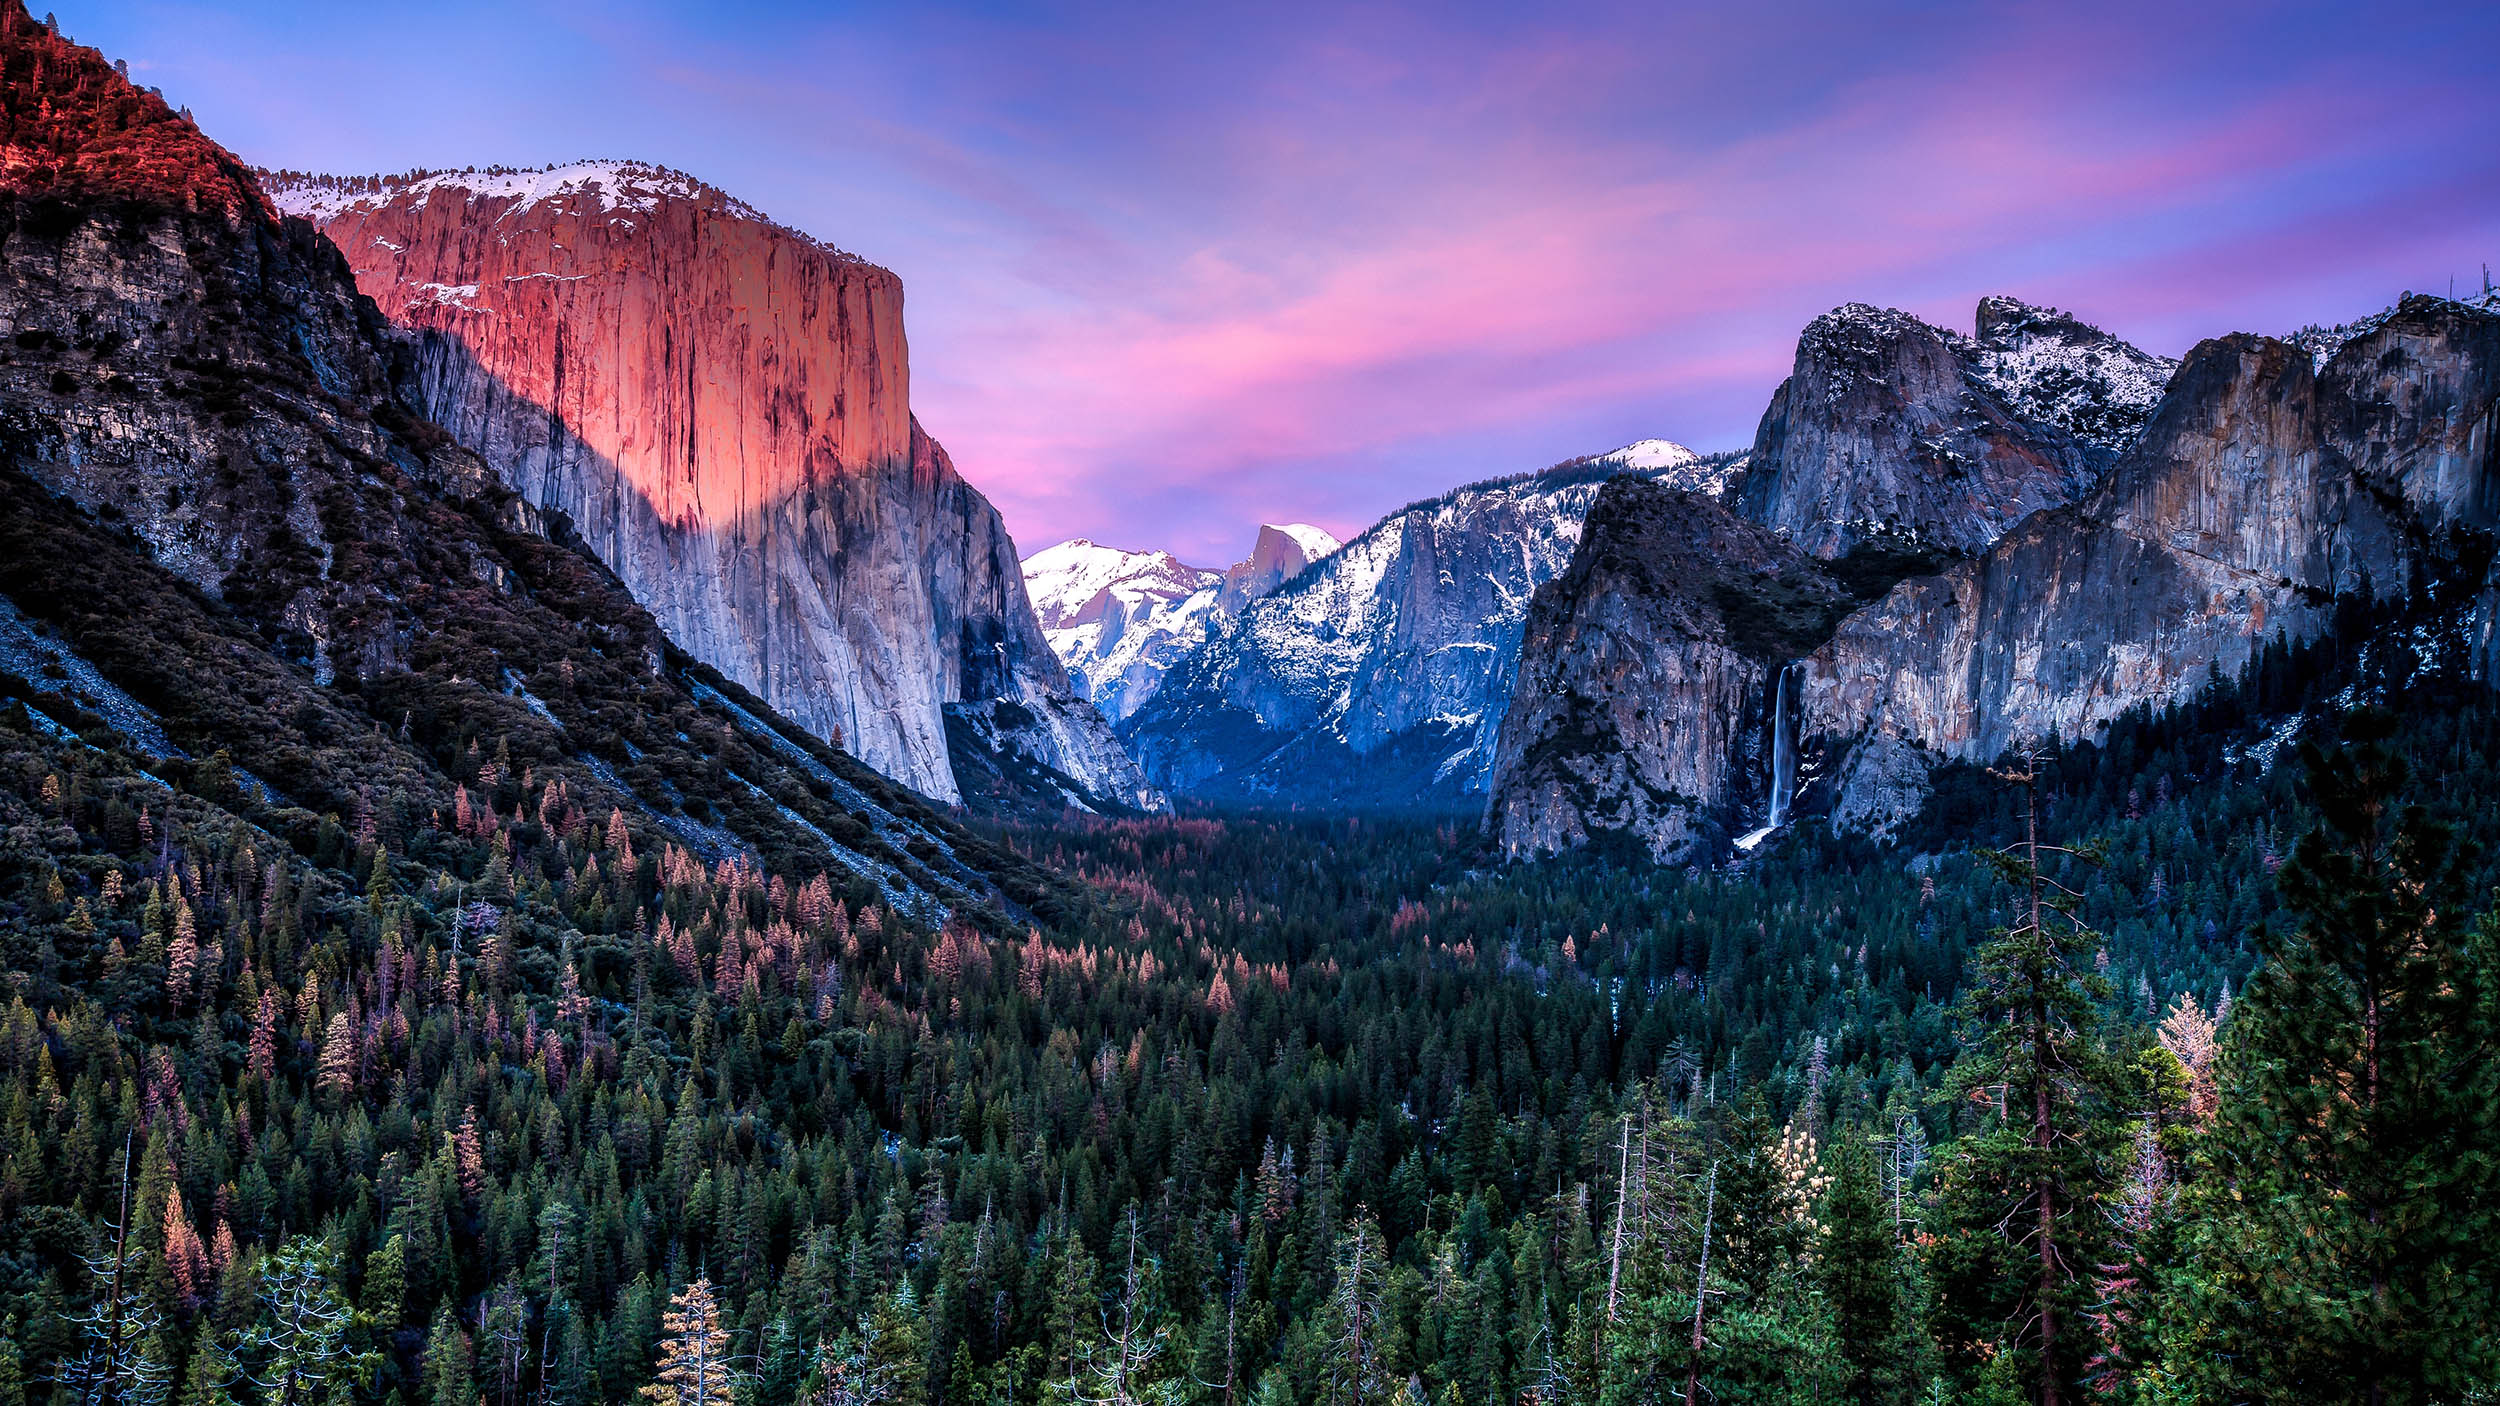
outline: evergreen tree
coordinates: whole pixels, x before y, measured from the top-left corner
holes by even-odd
[[[1954,1068],[1952,1088],[1980,1111],[1981,1127],[1962,1141],[1940,1171],[1943,1225],[1931,1253],[1943,1345],[1967,1376],[1984,1361],[1993,1387],[2048,1406],[2071,1398],[2091,1346],[2078,1321],[2089,1300],[2086,1272],[2099,1261],[2108,1226],[2096,1203],[2110,1179],[2115,1133],[2125,1109],[2124,1079],[2105,1047],[2101,1006],[2108,988],[2092,961],[2101,940],[2076,914],[2080,895],[2047,872],[2048,857],[2096,859],[2096,854],[2041,842],[2039,792],[2045,760],[2036,753],[2002,776],[2023,788],[2024,839],[2009,849],[1984,852],[1998,875],[2014,890],[2017,917],[1977,951],[1961,1012],[1971,1049]]]
[[[1389,1262],[1376,1224],[1368,1214],[1358,1211],[1355,1221],[1337,1238],[1334,1286],[1324,1327],[1328,1372],[1320,1400],[1328,1406],[1362,1406],[1386,1400],[1396,1388],[1400,1377],[1389,1355],[1383,1297]]]
[[[426,1378],[431,1406],[475,1406],[480,1397],[474,1378],[473,1349],[469,1336],[462,1328],[448,1304],[438,1311],[427,1339],[426,1360]]]
[[[2417,805],[2402,805],[2408,768],[2389,743],[2395,719],[2367,712],[2350,719],[2342,746],[2302,748],[2320,820],[2278,875],[2291,929],[2264,938],[2266,960],[2225,1026],[2216,1123],[2206,1145],[2202,1197],[2210,1214],[2194,1231],[2194,1265],[2182,1285],[2199,1329],[2177,1346],[2174,1369],[2218,1397],[2400,1405],[2464,1399],[2500,1380],[2500,1280],[2491,1272],[2500,1234],[2500,1030],[2494,920],[2468,921],[2457,837]]]
[[[19,1345],[19,1325],[15,1315],[0,1319],[0,1406],[25,1406],[27,1402],[22,1349]]]
[[[1101,1332],[1086,1353],[1080,1374],[1069,1386],[1076,1399],[1090,1406],[1158,1406],[1179,1401],[1179,1383],[1158,1378],[1158,1366],[1168,1333],[1148,1296],[1153,1266],[1142,1262],[1140,1215],[1132,1203],[1124,1217],[1122,1286],[1117,1302],[1104,1312]]]
[[[1899,1248],[1869,1146],[1861,1132],[1845,1136],[1834,1154],[1835,1171],[1822,1215],[1823,1231],[1816,1270],[1832,1315],[1840,1356],[1846,1364],[1846,1399],[1864,1406],[1906,1399],[1904,1312]]]
[[[162,1357],[159,1330],[161,1317],[140,1290],[143,1267],[138,1249],[132,1242],[132,1141],[124,1137],[118,1216],[104,1228],[112,1241],[109,1254],[86,1260],[95,1287],[94,1305],[73,1320],[83,1339],[82,1349],[61,1373],[60,1384],[76,1406],[161,1406],[170,1392],[173,1377]]]
[[[179,1406],[245,1406],[245,1398],[236,1391],[243,1375],[229,1345],[212,1323],[203,1322],[196,1333],[178,1399]]]
[[[304,1406],[328,1400],[333,1386],[369,1380],[377,1364],[371,1354],[354,1351],[347,1340],[355,1318],[335,1288],[334,1254],[324,1240],[301,1235],[285,1242],[262,1266],[259,1296],[263,1314],[243,1339],[240,1355],[250,1366],[248,1375],[261,1392],[264,1406]]]

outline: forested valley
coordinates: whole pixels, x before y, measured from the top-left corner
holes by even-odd
[[[1619,854],[1499,864],[1468,816],[1240,814],[991,825],[989,843],[1075,882],[938,920],[854,877],[695,856],[666,832],[586,807],[502,736],[460,726],[428,742],[461,785],[449,808],[390,795],[307,828],[213,760],[155,775],[56,680],[12,676],[0,720],[0,923],[9,989],[0,1020],[0,1404],[995,1402],[2291,1401],[2336,1380],[2359,1402],[2465,1402],[2493,1397],[2500,1006],[2492,899],[2500,714],[2489,695],[2358,620],[2322,646],[2270,649],[2245,678],[2087,744],[1947,772],[1928,811],[1882,845],[1799,823],[1753,860],[1668,870]]]

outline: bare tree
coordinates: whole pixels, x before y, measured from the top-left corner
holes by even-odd
[[[1178,1382],[1149,1382],[1152,1367],[1164,1350],[1168,1330],[1156,1322],[1140,1275],[1139,1252],[1140,1228],[1137,1208],[1131,1204],[1124,1223],[1125,1265],[1122,1293],[1115,1312],[1105,1311],[1103,1339],[1088,1351],[1080,1383],[1073,1384],[1075,1397],[1089,1406],[1161,1406],[1179,1400]]]
[[[160,1326],[158,1316],[138,1290],[137,1250],[129,1243],[132,1137],[126,1133],[118,1216],[108,1227],[113,1247],[110,1255],[85,1260],[98,1285],[93,1306],[72,1320],[84,1336],[86,1347],[56,1378],[69,1400],[81,1406],[162,1406],[171,1387],[171,1370],[156,1357],[152,1346]]]
[[[302,1406],[325,1399],[334,1380],[368,1380],[376,1365],[371,1354],[351,1353],[345,1339],[354,1317],[335,1287],[334,1251],[324,1240],[302,1235],[285,1242],[262,1269],[260,1292],[263,1315],[242,1340],[243,1355],[257,1367],[246,1374],[262,1390],[265,1406]]]

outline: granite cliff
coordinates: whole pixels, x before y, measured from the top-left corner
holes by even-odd
[[[2462,543],[2493,528],[2495,386],[2500,383],[2500,315],[2446,299],[2412,297],[2322,357],[2284,340],[2240,334],[2192,349],[2147,428],[2088,502],[2033,518],[1979,557],[1901,587],[1845,622],[1808,664],[1804,729],[1839,758],[1831,802],[1836,819],[1880,829],[1922,800],[1925,768],[1935,759],[1988,760],[2021,741],[2092,736],[2132,706],[2174,704],[2214,677],[2234,677],[2271,638],[2306,641],[2330,626],[2336,601],[2473,585],[2452,576],[2478,555]]]
[[[1966,554],[1983,548],[2029,513],[2075,500],[2088,493],[2167,379],[2170,366],[2065,315],[1994,297],[1979,306],[1976,338],[1966,338],[1897,311],[1852,304],[1813,320],[1800,336],[1792,375],[1776,390],[1757,433],[1740,493],[1740,510],[1820,557],[1835,558],[1861,548]]]
[[[1771,761],[1760,719],[1779,703],[1779,676],[1802,643],[1821,638],[1850,597],[1814,557],[1709,498],[1630,475],[1608,482],[1597,496],[1566,572],[1537,591],[1526,621],[1516,688],[1501,723],[1493,769],[1499,788],[1491,811],[1496,840],[1507,854],[1528,855],[1576,847],[1605,831],[1632,835],[1656,858],[1674,859],[1733,840],[1740,817],[1765,805]]]
[[[588,162],[533,171],[483,170],[380,177],[270,176],[275,203],[318,224],[345,255],[358,283],[410,340],[417,408],[474,449],[531,504],[561,512],[680,645],[809,728],[928,796],[965,800],[960,768],[998,775],[999,758],[954,758],[949,744],[1005,742],[1028,750],[1006,769],[1054,776],[1050,791],[1101,808],[1160,805],[1098,715],[1074,695],[1032,612],[1004,523],[911,416],[901,281],[890,272],[766,219],[751,207],[681,173],[629,162]],[[1000,701],[1040,725],[994,726]],[[965,709],[976,726],[949,728],[948,709]]]
[[[1521,668],[1524,686],[1507,720],[1487,824],[1516,853],[1563,848],[1614,830],[1665,859],[1701,855],[1735,832],[1809,810],[1880,834],[1921,805],[1938,761],[1989,761],[2027,740],[2092,738],[2130,708],[2174,705],[2216,677],[2235,677],[2268,642],[2318,638],[2344,603],[2436,598],[2457,602],[2454,630],[2490,656],[2500,595],[2481,578],[2494,526],[2500,319],[2489,302],[2410,297],[2388,313],[2293,341],[2239,334],[2202,343],[2177,365],[2141,354],[2067,317],[1995,299],[1982,304],[1977,339],[1958,339],[1900,315],[1845,308],[1808,328],[1794,375],[1767,411],[1738,510],[1825,562],[1825,578],[1857,600],[1783,639],[1777,673],[1746,673],[1696,603],[1694,543],[1725,541],[1725,525],[1661,510],[1594,513],[1572,569],[1539,595]],[[1617,702],[1630,691],[1672,698],[1680,727],[1655,726]],[[1725,725],[1686,715],[1725,708]]]
[[[411,410],[414,364],[332,244],[302,220],[280,220],[246,168],[114,66],[4,0],[0,19],[0,689],[46,719],[33,725],[211,800],[305,853],[338,851],[342,825],[394,847],[446,826],[537,826],[579,839],[593,825],[657,854],[663,842],[699,859],[829,871],[839,889],[924,914],[986,910],[1008,923],[1052,886],[679,650],[562,522],[509,491],[479,457]]]

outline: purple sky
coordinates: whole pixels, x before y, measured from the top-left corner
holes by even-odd
[[[425,6],[151,0],[36,0],[256,163],[346,172],[627,155],[685,168],[906,278],[917,411],[1030,550],[1074,534],[1220,564],[1244,553],[1258,520],[1309,520],[1348,534],[1388,509],[1455,484],[1661,435],[1707,449],[1744,445],[1808,318],[1842,301],[1885,302],[1960,328],[1990,291],[2060,305],[2169,355],[2210,334],[2349,319],[2411,290],[2477,285],[2500,240],[2500,5],[2125,4],[1460,6],[1143,4],[1078,8],[441,0]]]

